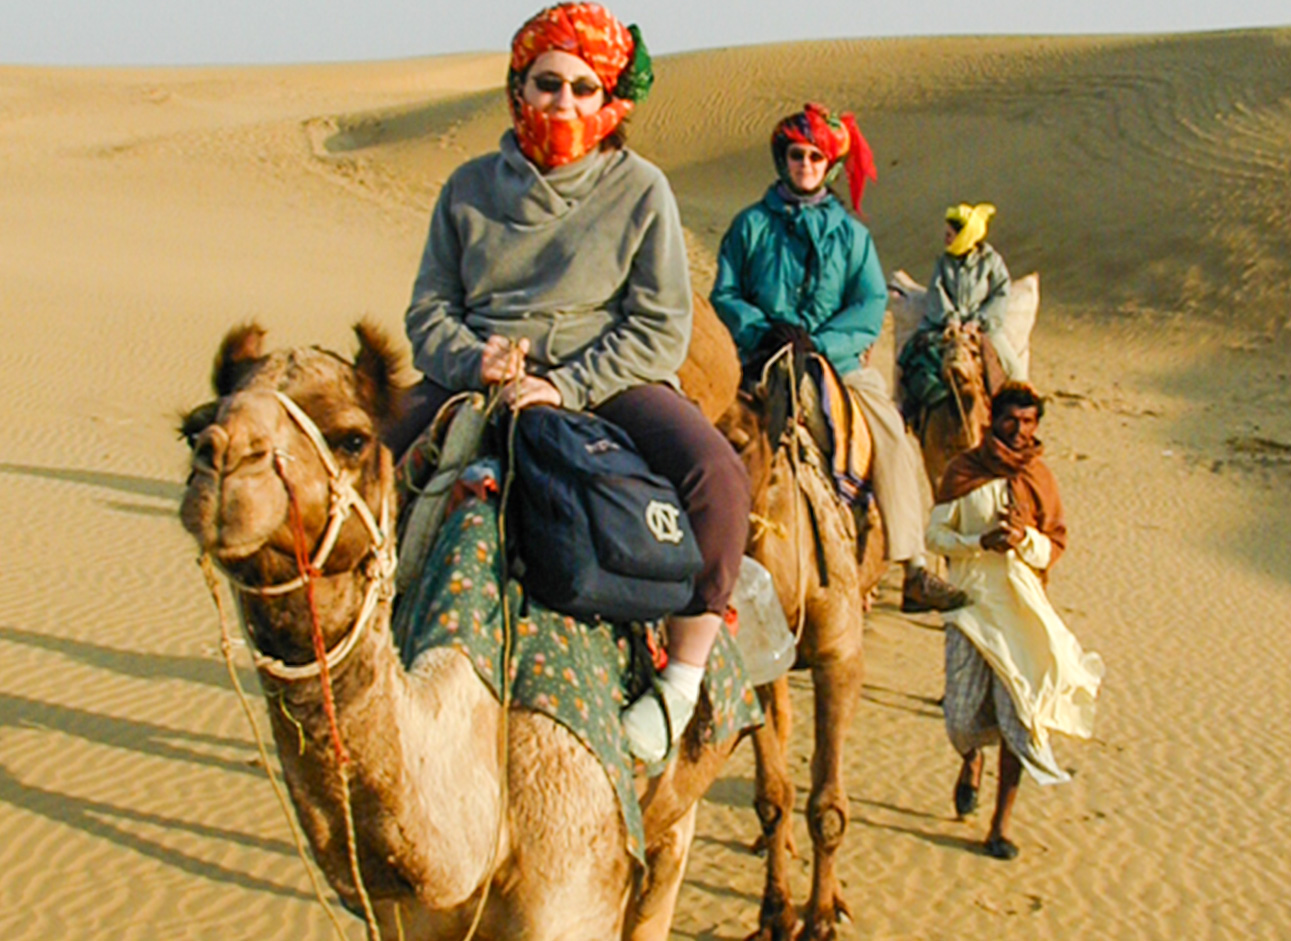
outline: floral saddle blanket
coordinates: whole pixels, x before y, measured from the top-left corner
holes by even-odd
[[[644,864],[643,819],[633,782],[634,773],[658,774],[665,765],[644,766],[630,756],[620,726],[620,709],[648,688],[653,667],[642,624],[588,624],[542,607],[513,579],[507,587],[511,630],[508,677],[513,705],[544,713],[568,728],[598,757],[617,793],[633,856]],[[406,668],[413,670],[419,657],[432,648],[447,646],[462,652],[499,699],[506,651],[496,504],[492,500],[471,497],[447,515],[420,574],[400,595],[394,618],[394,636]],[[724,628],[710,656],[697,718],[703,740],[718,743],[762,723],[763,717],[733,637]]]

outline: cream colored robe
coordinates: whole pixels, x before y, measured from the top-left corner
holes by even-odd
[[[971,641],[1009,691],[1020,719],[1039,747],[1047,746],[1050,731],[1088,739],[1092,733],[1096,696],[1105,668],[1098,653],[1085,652],[1050,604],[1038,573],[1048,567],[1052,550],[1049,538],[1028,526],[1023,542],[1005,555],[980,548],[980,536],[996,527],[1007,511],[1008,485],[1001,477],[952,501],[933,507],[927,539],[929,549],[950,558],[949,581],[969,594],[973,602],[944,616]]]

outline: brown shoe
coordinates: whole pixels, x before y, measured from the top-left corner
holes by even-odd
[[[931,611],[949,611],[963,607],[971,601],[965,592],[954,587],[925,568],[920,568],[905,577],[903,587],[901,610],[907,613],[917,613]]]

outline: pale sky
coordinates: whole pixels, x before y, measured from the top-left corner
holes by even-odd
[[[378,60],[471,51],[505,51],[516,27],[545,4],[544,0],[363,0],[9,0],[0,31],[0,64],[101,65],[241,64]],[[1291,0],[959,0],[895,0],[889,3],[854,0],[607,0],[606,5],[626,22],[639,22],[648,46],[656,53],[787,40],[915,35],[1179,32],[1291,25]]]

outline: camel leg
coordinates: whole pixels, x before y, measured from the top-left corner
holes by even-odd
[[[792,716],[786,676],[781,683],[773,683],[758,692],[769,729],[774,730],[779,749],[780,763],[772,766],[785,768],[783,780],[788,782],[787,771],[788,750],[792,726]],[[795,859],[799,856],[792,826],[786,828],[786,845],[789,856]],[[751,848],[753,853],[760,856],[767,851],[768,837],[760,832]],[[763,796],[763,779],[758,777],[758,795]],[[759,775],[764,764],[759,756],[758,763]],[[792,807],[794,797],[790,794],[787,806]]]
[[[630,910],[629,922],[625,927],[623,936],[626,941],[667,941],[679,891],[682,884],[689,852],[694,836],[698,806],[696,801],[685,814],[648,849],[647,856],[647,870]]]
[[[929,410],[919,437],[925,465],[925,471],[934,494],[937,492],[942,474],[951,459],[958,451],[955,442],[958,428],[945,402]]]
[[[841,895],[835,870],[835,856],[842,842],[849,818],[849,806],[843,776],[843,745],[857,706],[863,678],[864,665],[859,616],[855,628],[847,632],[840,642],[841,650],[832,651],[812,667],[815,699],[815,749],[812,760],[812,791],[808,804],[808,823],[813,845],[813,882],[811,896],[804,916],[803,939],[834,939],[839,916],[850,916],[850,910]]]
[[[766,852],[766,877],[759,919],[759,929],[750,936],[750,941],[786,941],[792,937],[797,921],[788,883],[788,860],[792,847],[792,814],[794,803],[794,790],[787,768],[787,742],[791,721],[787,676],[782,676],[770,685],[758,688],[757,692],[766,717],[766,724],[753,734],[756,759],[755,806],[762,829],[760,841]]]

